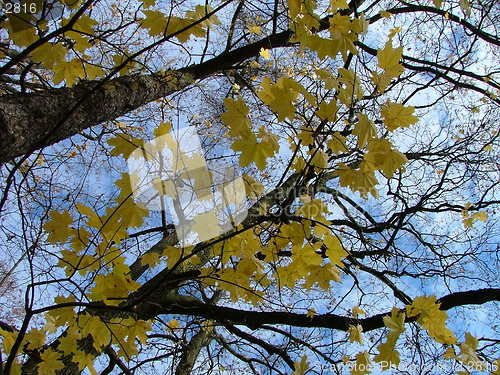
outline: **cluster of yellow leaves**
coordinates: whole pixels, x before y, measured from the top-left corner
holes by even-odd
[[[39,350],[41,362],[37,366],[37,373],[51,375],[65,367],[62,358],[69,359],[78,365],[81,372],[86,368],[92,374],[97,374],[93,364],[95,357],[95,353],[99,351],[105,346],[113,344],[120,348],[119,355],[127,359],[138,353],[136,340],[145,345],[147,338],[146,333],[151,330],[151,324],[143,321],[137,321],[130,318],[126,319],[114,318],[108,321],[104,321],[99,317],[87,313],[81,314],[76,314],[71,307],[60,307],[49,311],[46,315],[46,326],[42,329],[30,329],[24,337],[20,346],[29,350]],[[46,333],[54,333],[58,328],[68,326],[64,333],[59,339],[57,349],[49,348],[42,351],[47,339]],[[0,329],[0,335],[3,339],[3,353],[9,353],[17,337],[17,332],[11,332]],[[67,297],[57,296],[54,300],[55,304],[59,304],[76,301],[74,297]],[[16,361],[11,373],[20,374],[20,366]],[[93,348],[92,352],[88,348],[89,342]]]
[[[393,149],[391,142],[386,139],[373,139],[368,144],[368,151],[364,156],[364,160],[368,169],[381,171],[387,178],[391,178],[396,170],[400,169],[407,161],[405,155],[398,151]]]
[[[471,334],[467,332],[465,335],[465,341],[459,344],[460,353],[457,355],[452,347],[448,347],[444,355],[445,358],[454,359],[458,361],[464,365],[475,370],[486,370],[486,364],[483,360],[479,358],[477,354],[478,342],[477,338]],[[469,374],[469,372],[464,372],[464,374]]]
[[[379,362],[384,369],[388,369],[392,366],[398,366],[400,361],[399,352],[395,349],[396,343],[399,337],[404,331],[405,313],[394,307],[390,316],[383,316],[384,325],[388,328],[388,331],[385,342],[377,346],[379,354],[374,358],[375,362]]]
[[[358,54],[354,44],[357,41],[359,34],[366,32],[368,24],[363,16],[354,19],[336,12],[333,16],[329,18],[329,26],[330,38],[322,38],[314,32],[320,28],[319,16],[314,13],[317,6],[316,1],[310,1],[288,0],[289,12],[289,17],[293,22],[291,26],[293,33],[292,42],[300,42],[301,47],[315,51],[321,60],[327,56],[334,58],[340,53],[345,61],[349,53]],[[337,2],[331,6],[333,11],[346,7],[345,2]]]
[[[259,98],[274,112],[276,113],[279,121],[283,121],[287,118],[291,120],[295,117],[295,103],[300,93],[312,105],[314,105],[316,101],[314,97],[299,83],[293,79],[288,77],[282,77],[274,84],[269,77],[265,77],[261,84],[261,88],[258,93]]]
[[[227,98],[225,101],[226,111],[222,114],[221,119],[225,125],[229,128],[229,136],[237,139],[231,145],[233,151],[241,152],[240,157],[240,165],[244,167],[250,165],[253,161],[260,170],[264,170],[266,167],[267,159],[274,156],[279,149],[278,138],[277,136],[267,131],[263,126],[259,128],[257,137],[252,130],[250,120],[248,117],[249,110],[242,98],[235,99]]]
[[[356,342],[361,344],[363,341],[362,334],[363,330],[361,325],[357,324],[359,325],[353,326],[355,325],[351,325],[348,327],[349,341],[350,343]]]
[[[345,187],[349,187],[352,191],[360,193],[363,198],[367,198],[368,194],[372,194],[373,197],[378,198],[378,193],[375,187],[378,182],[374,174],[373,169],[368,166],[365,162],[361,162],[359,169],[354,169],[348,166],[344,163],[339,163],[336,173],[339,177],[340,186]]]
[[[199,37],[204,37],[206,34],[206,29],[211,25],[220,23],[216,15],[206,16],[211,11],[210,7],[206,7],[201,5],[197,5],[194,10],[187,11],[184,18],[171,15],[165,15],[162,11],[148,10],[143,11],[145,18],[141,26],[149,31],[149,35],[166,37],[169,36],[175,37],[181,43],[186,43],[192,36]],[[198,22],[202,18],[206,18],[203,22]]]
[[[464,227],[468,228],[472,227],[475,221],[487,222],[488,218],[488,213],[485,211],[481,211],[470,214],[468,209],[472,206],[469,202],[461,213],[462,216],[462,220]]]
[[[440,304],[436,302],[436,296],[423,296],[421,297],[416,297],[413,301],[411,305],[407,305],[406,311],[407,317],[417,317],[417,322],[426,329],[430,336],[434,338],[438,342],[445,344],[452,344],[456,343],[456,338],[453,333],[446,326],[447,313],[439,309]]]
[[[122,262],[124,258],[119,258],[114,262],[112,270],[109,273],[97,275],[94,280],[95,286],[90,290],[89,297],[94,301],[104,301],[109,305],[118,305],[126,299],[130,293],[138,289],[140,284],[132,280],[129,275],[130,271],[129,267]]]
[[[66,357],[78,365],[80,372],[87,368],[91,374],[97,374],[93,364],[95,358],[95,354],[105,346],[115,344],[119,349],[118,355],[128,360],[132,356],[138,354],[138,350],[136,340],[145,345],[147,338],[146,333],[151,330],[151,323],[140,321],[130,318],[125,319],[119,318],[114,318],[108,321],[104,321],[100,318],[86,313],[77,315],[72,312],[66,323],[69,327],[59,340],[59,344],[57,350],[51,349],[44,350],[41,355],[42,362],[38,364],[38,374],[54,374],[56,370],[66,367],[61,358]],[[83,349],[87,346],[82,344],[84,341],[86,344],[91,343],[93,350]],[[61,309],[51,310],[49,314],[54,315]],[[44,342],[38,341],[39,347],[41,347]]]
[[[81,14],[71,28],[61,35],[65,40],[47,42],[42,44],[34,49],[30,54],[33,61],[40,63],[43,68],[54,73],[53,78],[54,83],[58,84],[65,81],[67,86],[71,86],[80,79],[94,79],[103,75],[104,71],[101,67],[87,62],[91,58],[84,53],[93,46],[89,41],[94,32],[94,28],[98,22],[85,14]],[[30,14],[17,14],[9,17],[6,23],[6,27],[9,32],[10,39],[19,47],[26,47],[36,42],[39,38],[36,31],[38,27],[43,31],[47,31],[47,22],[37,22],[34,15]],[[61,20],[60,26],[63,28],[72,17],[71,15],[67,18]],[[35,1],[36,5],[36,9],[42,9],[43,5],[41,1]],[[67,42],[71,42],[71,52],[66,45]],[[80,53],[79,57],[74,53]]]

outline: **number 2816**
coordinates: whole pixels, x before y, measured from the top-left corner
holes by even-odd
[[[1,0],[0,1],[0,11],[6,14],[33,13],[31,14],[37,13],[37,8],[36,4],[32,2],[28,4],[24,3],[23,4],[16,2],[17,3],[1,1]]]

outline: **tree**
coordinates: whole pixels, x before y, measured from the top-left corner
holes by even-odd
[[[333,1],[296,0],[160,1],[32,0],[3,3],[0,79],[0,125],[2,277],[1,298],[23,291],[22,312],[0,320],[1,374],[162,373],[368,374],[373,367],[404,373],[470,373],[476,369],[498,374],[498,342],[495,308],[499,299],[497,218],[499,85],[497,65],[499,4],[494,1]]]

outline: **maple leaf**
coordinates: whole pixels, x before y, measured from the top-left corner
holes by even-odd
[[[276,84],[273,84],[269,77],[265,77],[261,84],[261,89],[258,93],[259,98],[273,110],[278,116],[278,121],[282,121],[286,118],[293,119],[295,112],[295,108],[293,104],[298,95],[298,89],[295,81],[287,78],[280,78]]]
[[[306,316],[309,318],[313,318],[316,314],[316,310],[313,308],[309,308],[307,311]]]
[[[357,50],[354,43],[357,39],[357,35],[353,29],[353,25],[349,17],[341,14],[337,12],[333,16],[329,18],[330,27],[329,29],[332,40],[336,41],[338,45],[337,49],[342,55],[345,62],[350,51],[353,55],[357,55]]]
[[[364,351],[365,352],[361,352],[356,355],[356,361],[351,368],[350,373],[351,371],[351,375],[363,375],[368,374],[371,372],[370,367],[370,361],[368,352]]]
[[[43,361],[37,365],[37,373],[40,375],[52,375],[58,371],[64,368],[64,364],[61,358],[61,354],[55,351],[48,349],[40,354],[40,359]]]
[[[251,176],[245,173],[242,177],[244,182],[245,190],[247,197],[254,198],[252,199],[257,199],[264,193],[265,189],[263,185]]]
[[[319,287],[324,290],[329,290],[331,281],[340,282],[341,278],[340,277],[339,269],[330,263],[327,263],[323,265],[312,265],[308,267],[308,274],[305,281],[304,286],[306,289],[310,289],[314,284],[318,284]]]
[[[353,102],[354,102],[363,97],[363,91],[360,85],[359,80],[356,75],[354,71],[350,69],[340,68],[339,71],[340,75],[339,82],[343,85],[339,87],[338,93],[338,97],[340,101],[347,106],[351,106]]]
[[[73,219],[67,210],[61,212],[55,211],[51,211],[49,215],[51,220],[47,222],[43,225],[44,229],[49,233],[47,240],[52,243],[65,242],[69,238],[72,233],[72,228],[69,227],[73,223]]]
[[[107,141],[108,145],[112,146],[111,155],[116,156],[120,155],[126,159],[130,157],[137,149],[144,146],[144,140],[122,133],[118,133],[115,137],[111,138]]]
[[[29,15],[25,14],[20,14],[13,12],[8,16],[8,22],[6,23],[6,27],[9,33],[9,38],[18,46],[22,47],[26,47],[30,45],[35,42],[38,38],[35,27],[33,26],[31,21]]]
[[[327,144],[328,149],[330,150],[336,155],[343,152],[349,152],[349,148],[346,145],[346,138],[336,131],[332,134],[329,137]]]
[[[306,146],[311,145],[314,143],[314,139],[313,134],[314,136],[314,130],[308,127],[303,126],[298,136],[297,137],[301,142],[302,140],[302,145]]]
[[[169,122],[160,122],[160,124],[154,129],[154,133],[155,137],[160,137],[165,135],[171,132],[172,128],[172,124]]]
[[[31,350],[35,350],[42,347],[44,345],[45,341],[45,333],[43,330],[37,329],[31,329],[25,336],[23,340],[23,347],[25,344],[27,348]]]
[[[393,48],[392,45],[392,39],[389,39],[386,43],[383,49],[379,50],[377,53],[378,66],[388,73],[393,77],[397,77],[402,73],[404,69],[400,62],[402,57],[403,47]]]
[[[170,329],[173,330],[179,328],[181,326],[179,321],[175,319],[174,319],[170,321],[165,325]]]
[[[310,153],[314,153],[314,155],[311,160],[310,164],[318,168],[317,169],[317,170],[321,170],[327,168],[328,166],[328,156],[323,150],[318,148],[318,149],[311,150]]]
[[[149,30],[149,34],[152,36],[156,36],[164,33],[168,22],[168,20],[163,13],[159,11],[149,10],[144,10],[143,12],[146,17],[141,26]]]
[[[404,154],[392,148],[392,144],[386,139],[373,139],[368,144],[368,153],[363,156],[366,163],[367,167],[382,171],[386,177],[391,178],[396,170],[400,169],[407,161],[407,159]]]
[[[279,146],[277,142],[276,136],[268,134],[263,136],[262,142],[258,142],[256,136],[251,132],[249,135],[244,138],[234,141],[231,147],[234,151],[241,152],[239,161],[241,166],[245,167],[254,162],[260,170],[264,170],[266,167],[266,159],[273,156],[279,150]]]
[[[413,115],[414,111],[414,107],[409,107],[402,105],[404,104],[396,103],[389,101],[382,106],[381,112],[383,119],[385,125],[388,130],[392,131],[400,127],[407,127],[412,125],[419,121],[417,116]]]
[[[364,167],[362,162],[360,169],[353,169],[348,166],[344,163],[339,163],[336,173],[339,177],[340,186],[349,187],[353,191],[360,192],[361,196],[366,199],[368,194],[370,193],[376,198],[378,197],[378,193],[375,187],[378,182],[372,170],[369,168]]]
[[[16,340],[17,336],[16,332],[12,332],[2,329],[4,328],[0,328],[0,335],[2,338],[2,343],[4,351],[4,353],[10,353],[11,350]]]
[[[258,25],[250,25],[248,28],[249,32],[256,35],[260,35],[262,32],[261,27]]]
[[[316,110],[316,115],[322,120],[327,120],[331,122],[335,121],[338,109],[338,107],[335,99],[334,99],[329,102],[322,102],[319,108],[317,112]]]
[[[349,325],[348,329],[349,337],[349,342],[353,343],[354,342],[360,343],[361,344],[363,342],[362,335],[363,330],[361,325],[357,324],[359,325],[353,326],[354,325]]]
[[[85,77],[85,72],[84,67],[82,63],[79,59],[75,58],[68,62],[63,60],[58,62],[57,64],[53,66],[53,70],[55,73],[53,79],[54,83],[58,84],[65,80],[66,86],[71,87],[79,79]]]
[[[49,69],[53,69],[59,62],[63,60],[68,52],[66,48],[59,43],[45,43],[35,49],[31,54],[33,61],[40,62],[44,68]]]
[[[445,325],[447,313],[439,309],[439,305],[436,301],[436,297],[432,296],[427,297],[423,296],[421,297],[416,297],[413,301],[411,305],[407,305],[406,311],[408,317],[417,316],[417,322],[419,323],[428,331],[429,335],[439,342],[445,344],[452,344],[456,343],[456,339],[454,335]]]
[[[351,310],[352,314],[353,314],[354,318],[358,318],[359,315],[366,315],[366,312],[363,310],[358,306],[354,306]]]
[[[251,133],[251,126],[250,121],[248,117],[249,109],[242,98],[235,100],[231,98],[226,98],[224,102],[226,110],[221,116],[222,121],[230,130],[229,136],[234,137],[240,136],[245,137]]]
[[[365,114],[358,114],[358,121],[355,125],[352,134],[357,136],[357,144],[358,148],[362,148],[366,146],[370,139],[377,137],[376,129],[374,123],[370,120],[368,118]]]
[[[377,346],[379,353],[378,355],[374,357],[374,361],[380,363],[381,369],[387,370],[393,366],[398,366],[400,362],[400,355],[398,351],[394,349],[394,342],[388,341]]]
[[[307,356],[305,354],[303,357],[302,355],[300,362],[299,361],[295,361],[294,364],[295,369],[292,374],[293,375],[304,375],[309,368],[309,364],[307,360]]]
[[[270,59],[270,51],[267,49],[261,48],[259,52],[259,55],[265,59]]]

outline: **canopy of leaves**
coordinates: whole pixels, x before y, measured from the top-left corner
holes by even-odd
[[[498,70],[500,4],[495,0],[392,1],[300,0],[130,0],[23,0],[0,2],[0,374],[368,374],[392,369],[394,373],[411,373],[415,368],[447,374],[499,373],[498,301],[499,297],[498,215],[500,74]]]

